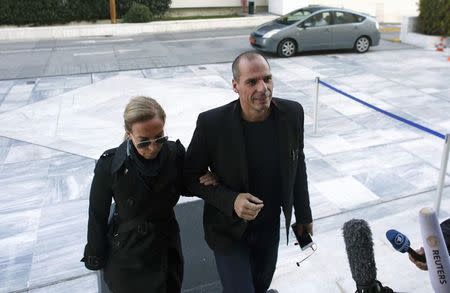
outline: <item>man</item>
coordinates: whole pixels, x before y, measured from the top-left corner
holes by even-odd
[[[185,160],[185,177],[188,189],[194,194],[204,199],[204,221],[205,239],[214,252],[218,271],[225,293],[237,293],[266,292],[271,282],[275,269],[278,250],[280,226],[280,206],[285,216],[287,233],[290,225],[293,205],[299,234],[312,233],[312,222],[303,149],[304,114],[301,105],[295,102],[272,98],[273,84],[270,68],[267,61],[261,54],[254,52],[247,52],[238,56],[232,64],[233,76],[232,85],[235,92],[239,94],[239,99],[226,105],[200,114]],[[197,179],[209,168],[217,177],[220,184],[214,187],[202,185],[202,180]]]

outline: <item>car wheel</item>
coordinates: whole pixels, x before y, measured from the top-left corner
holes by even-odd
[[[370,42],[369,38],[365,36],[361,36],[356,40],[354,48],[359,53],[364,53],[368,51],[370,46]]]
[[[296,53],[297,49],[296,43],[292,40],[290,39],[286,39],[282,41],[281,41],[278,47],[278,54],[282,57],[290,57],[294,55]]]

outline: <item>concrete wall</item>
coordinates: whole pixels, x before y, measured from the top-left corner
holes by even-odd
[[[370,14],[377,17],[380,22],[390,22],[401,23],[403,16],[418,16],[418,11],[417,0],[363,0],[365,1],[357,0],[254,0],[256,6],[269,6],[269,13],[278,14],[285,14],[295,9],[310,5],[318,4],[338,7],[342,7]],[[240,0],[172,0],[171,9],[184,8],[203,8],[226,7],[238,7],[242,4]]]
[[[438,43],[441,43],[441,37],[437,36],[432,36],[420,34],[416,32],[417,22],[417,17],[405,17],[402,22],[401,28],[400,39],[402,43],[410,44],[427,49],[435,50]],[[450,38],[445,38],[443,42],[447,49],[450,45]]]
[[[310,4],[319,4],[337,7],[342,7],[362,12],[364,12],[377,17],[378,21],[383,22],[393,22],[400,23],[404,16],[418,16],[418,8],[416,0],[364,0],[365,1],[357,0],[315,0],[313,1],[306,1]]]
[[[242,14],[242,6],[237,6],[235,7],[219,7],[197,8],[170,8],[168,12],[164,15],[170,17],[178,17],[199,16],[219,16],[224,15],[222,16],[238,15]],[[255,10],[255,14],[267,14],[268,10],[268,6],[256,5]]]
[[[270,13],[281,15],[289,13],[289,12],[294,10],[308,5],[310,1],[306,0],[269,0],[269,2],[268,9]]]
[[[219,7],[237,7],[241,6],[241,1],[239,0],[172,0],[172,3],[171,8],[198,8]],[[267,6],[268,4],[268,0],[254,0],[256,6]]]
[[[109,35],[116,36],[131,35],[145,33],[163,33],[215,29],[238,28],[243,27],[256,26],[269,21],[275,18],[275,16],[269,15],[256,15],[252,17],[229,18],[207,19],[184,20],[174,21],[155,21],[148,23],[97,24],[81,25],[66,25],[54,26],[7,28],[0,29],[0,40],[4,40],[8,41],[17,40],[54,39],[65,38],[101,36]]]

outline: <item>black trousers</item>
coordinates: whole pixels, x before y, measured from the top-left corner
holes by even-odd
[[[270,225],[255,229],[251,229],[245,233],[242,239],[236,243],[228,254],[224,255],[215,252],[215,258],[218,271],[223,288],[223,293],[265,293],[269,287],[275,271],[278,254],[278,250],[280,231],[280,227],[279,222]]]

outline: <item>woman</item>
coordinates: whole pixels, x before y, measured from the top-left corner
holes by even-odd
[[[90,195],[88,230],[88,241],[85,248],[83,261],[88,269],[93,270],[103,269],[105,281],[113,293],[127,292],[180,292],[183,274],[183,262],[178,225],[173,209],[183,191],[182,171],[185,149],[179,141],[169,141],[164,132],[165,114],[161,106],[153,99],[146,97],[134,97],[127,105],[124,112],[125,140],[119,147],[105,151],[96,164]],[[206,174],[199,179],[205,185],[216,184],[214,176]],[[109,225],[108,220],[112,197],[117,205]]]

